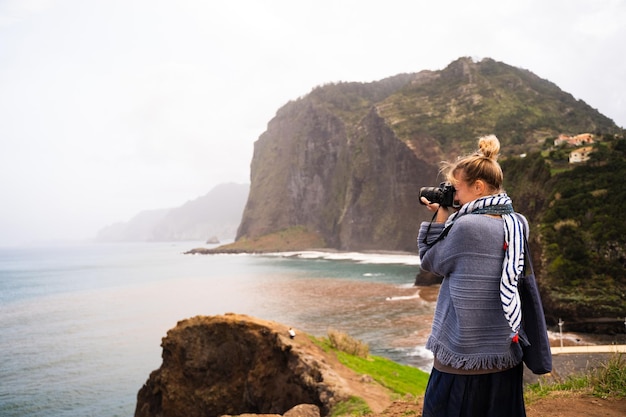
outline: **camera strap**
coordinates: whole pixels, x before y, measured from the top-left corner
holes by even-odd
[[[445,227],[443,231],[431,242],[427,242],[427,237],[430,231],[431,226],[435,220],[438,212],[439,208],[435,212],[429,224],[425,234],[424,233],[424,237],[423,242],[428,245],[431,246],[438,242],[446,237],[449,232],[450,228],[452,227],[453,223],[451,223]]]
[[[482,208],[476,209],[470,212],[470,214],[497,214],[495,215],[509,214],[513,213],[513,209],[512,204],[509,203],[505,204],[499,204]],[[424,237],[424,243],[431,246],[439,241],[444,239],[447,235],[454,222],[450,222],[444,229],[438,237],[431,242],[427,242],[427,238],[430,228],[436,217],[439,208],[435,212],[433,216],[427,229],[427,232]]]

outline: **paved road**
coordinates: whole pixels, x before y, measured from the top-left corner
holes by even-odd
[[[594,353],[626,353],[626,345],[588,345],[586,346],[573,346],[555,347],[551,347],[551,351],[553,355],[564,354],[571,354]]]
[[[614,355],[626,352],[626,345],[590,345],[586,346],[576,346],[552,347],[551,349],[553,356],[553,371],[549,374],[543,375],[541,379],[547,382],[561,382],[567,379],[568,376],[586,373],[608,362]],[[524,383],[534,383],[539,381],[540,377],[533,374],[527,367],[524,372]]]

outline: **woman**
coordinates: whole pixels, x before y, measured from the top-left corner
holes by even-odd
[[[517,279],[523,269],[524,253],[524,235],[528,224],[524,217],[513,212],[511,201],[502,189],[503,175],[497,160],[500,147],[498,139],[492,135],[479,138],[479,151],[446,166],[447,178],[455,189],[455,199],[461,206],[457,211],[435,204],[422,197],[422,202],[432,211],[436,212],[434,223],[423,222],[420,228],[418,242],[422,269],[443,276],[430,335],[426,347],[433,352],[434,362],[424,399],[423,417],[513,417],[524,416],[522,351],[518,340],[521,318]]]

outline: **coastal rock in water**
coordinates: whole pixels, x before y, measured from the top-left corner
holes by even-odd
[[[208,239],[207,239],[206,243],[209,244],[219,244],[220,242],[217,236],[213,236]]]
[[[414,286],[425,286],[438,285],[442,283],[443,277],[435,274],[428,271],[421,270],[416,276]]]
[[[373,411],[379,411],[390,404],[389,392],[378,384],[362,382],[358,375],[341,365],[333,355],[326,353],[301,332],[291,339],[288,326],[235,314],[228,314],[221,316],[199,316],[181,321],[162,340],[162,366],[152,373],[138,394],[135,416],[190,417],[250,414],[283,414],[301,404],[315,405],[322,416],[327,416],[334,405],[353,396],[363,397]],[[297,408],[294,413],[310,416],[310,410],[303,414]]]

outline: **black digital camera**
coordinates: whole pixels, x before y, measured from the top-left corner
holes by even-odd
[[[438,203],[442,207],[452,207],[457,208],[461,205],[454,199],[456,190],[452,184],[448,182],[443,182],[437,187],[422,187],[420,190],[420,204],[425,204],[421,201],[421,197],[425,197],[429,201],[432,203]]]

